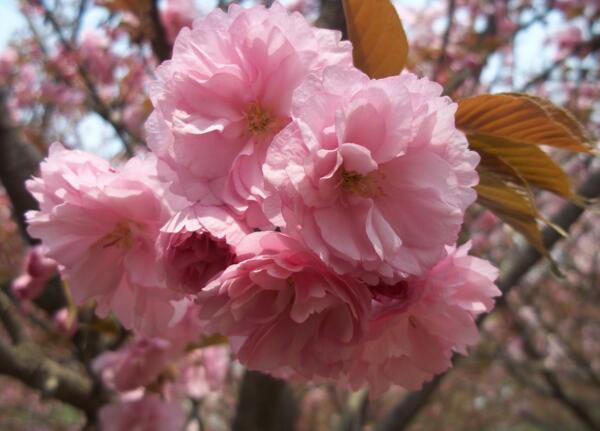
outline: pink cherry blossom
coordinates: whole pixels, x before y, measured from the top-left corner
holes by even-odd
[[[159,249],[159,263],[163,266],[166,279],[167,287],[177,292],[184,293],[195,293],[201,290],[206,284],[211,279],[233,263],[235,256],[234,247],[249,231],[235,219],[226,208],[194,205],[178,213],[164,226],[157,242]]]
[[[565,29],[553,35],[554,42],[557,47],[557,51],[555,55],[555,59],[559,60],[571,54],[574,48],[583,41],[583,36],[582,31],[577,27],[573,26]]]
[[[61,332],[69,336],[73,336],[77,329],[77,324],[76,313],[72,310],[67,307],[63,307],[56,312],[53,317],[54,324]]]
[[[35,299],[41,294],[45,286],[46,282],[58,272],[57,265],[55,261],[44,256],[41,246],[35,246],[29,250],[25,260],[22,274],[14,280],[11,286],[13,293],[22,301]]]
[[[294,373],[308,380],[316,376],[333,377],[339,373],[340,366],[351,359],[356,346],[363,336],[370,305],[370,296],[367,288],[351,279],[342,277],[330,271],[320,260],[297,241],[283,234],[272,232],[260,232],[247,235],[237,247],[239,263],[231,266],[197,295],[200,318],[206,321],[206,332],[216,332],[228,336],[238,360],[250,368],[281,375]]]
[[[178,313],[182,315],[176,323],[153,336],[138,334],[116,351],[105,352],[94,360],[93,365],[94,371],[101,376],[104,383],[109,387],[120,392],[130,392],[156,382],[159,377],[169,370],[170,365],[176,363],[185,357],[185,353],[189,347],[202,340],[203,332],[195,307],[191,301],[185,299],[175,303]],[[213,362],[208,359],[201,364],[211,368]],[[207,371],[207,374],[217,374],[216,371]],[[207,357],[211,357],[209,352]]]
[[[348,371],[349,380],[354,388],[368,383],[373,396],[377,396],[393,385],[399,385],[411,390],[418,389],[424,381],[429,380],[434,374],[442,372],[452,366],[451,359],[454,351],[466,354],[466,348],[475,344],[478,339],[478,331],[475,321],[477,315],[492,310],[494,303],[493,298],[501,294],[494,282],[499,271],[486,261],[466,255],[471,244],[467,244],[457,249],[449,249],[449,254],[423,277],[404,280],[393,286],[377,289],[367,338],[352,367]]]
[[[165,3],[163,8],[160,12],[161,20],[165,29],[168,41],[172,44],[181,30],[186,27],[190,28],[195,18],[199,17],[199,12],[195,5],[193,0],[167,0]]]
[[[110,84],[114,82],[114,70],[117,65],[117,59],[110,50],[111,41],[104,32],[96,30],[87,30],[83,35],[80,43],[78,52],[80,60],[91,74],[96,82],[104,84]]]
[[[171,357],[172,346],[169,340],[156,337],[145,337],[141,336],[115,352],[105,352],[94,361],[93,366],[95,372],[100,374],[105,384],[112,389],[122,392],[130,391],[146,385],[152,383],[166,367]]]
[[[200,399],[223,388],[226,376],[230,366],[230,350],[228,346],[211,346],[193,350],[180,360],[177,365],[179,371],[178,372],[174,382],[168,386],[166,390],[170,398],[175,398],[178,396],[185,396],[196,399]]]
[[[479,181],[475,169],[480,157],[468,149],[465,136],[454,127],[454,115],[457,105],[441,95],[442,89],[439,85],[408,73],[380,80],[370,80],[359,72],[329,68],[322,79],[309,79],[296,93],[293,113],[296,119],[277,135],[269,149],[264,168],[265,177],[276,191],[269,200],[280,200],[282,221],[276,211],[269,214],[274,223],[286,228],[290,234],[299,237],[338,272],[355,274],[371,284],[376,284],[380,278],[390,281],[409,274],[422,274],[445,255],[445,246],[455,244],[466,208],[476,199],[473,187]],[[272,209],[277,207],[276,202],[264,205]]]
[[[288,13],[284,7],[276,3],[271,8],[255,7],[247,9],[232,4],[226,14],[218,8],[202,19],[196,20],[192,29],[182,29],[175,43],[172,60],[164,62],[157,70],[158,78],[149,89],[155,109],[147,124],[149,145],[162,162],[160,168],[164,179],[172,181],[172,190],[195,202],[210,205],[224,204],[230,207],[252,227],[264,227],[268,225],[260,204],[265,195],[261,168],[267,148],[273,137],[290,119],[292,94],[309,73],[320,73],[327,65],[342,65],[351,68],[351,48],[349,42],[341,42],[338,32],[311,27],[301,15]]]
[[[6,84],[8,81],[11,74],[12,74],[18,58],[18,54],[16,50],[11,47],[3,49],[0,53],[0,84]]]
[[[151,332],[168,323],[173,313],[173,307],[168,301],[171,296],[160,284],[160,275],[156,269],[155,242],[161,227],[170,217],[170,210],[162,198],[161,186],[154,177],[155,168],[153,159],[132,159],[120,170],[114,169],[104,159],[79,151],[69,151],[56,142],[51,146],[49,157],[41,164],[41,176],[27,182],[28,188],[40,204],[40,210],[28,212],[29,231],[32,236],[42,239],[47,256],[59,262],[77,305],[93,298],[97,303],[97,313],[103,317],[112,310],[124,325]]]
[[[168,402],[161,399],[158,395],[152,394],[148,394],[139,399],[131,401],[118,401],[104,406],[100,411],[99,415],[101,431],[130,431],[134,430],[139,431],[183,431],[185,426],[186,416],[181,406],[175,402]]]

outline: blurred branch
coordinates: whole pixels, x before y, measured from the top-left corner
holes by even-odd
[[[520,92],[526,92],[531,88],[549,79],[553,71],[562,65],[572,56],[586,53],[588,54],[600,50],[600,35],[596,35],[590,40],[576,44],[571,53],[562,57],[556,61],[539,74],[531,79],[518,90]]]
[[[406,429],[426,404],[433,392],[437,389],[443,378],[448,372],[438,375],[430,382],[424,385],[420,391],[409,394],[396,406],[376,429],[376,431],[400,431]],[[508,261],[497,283],[503,295],[497,302],[500,307],[506,300],[506,296],[542,257],[534,247],[527,245],[513,255]],[[552,219],[553,223],[566,231],[574,224],[584,211],[584,208],[570,202],[564,205]],[[577,191],[580,196],[590,199],[598,198],[600,194],[600,169],[591,173]],[[542,231],[543,242],[546,249],[550,250],[562,237],[555,229],[548,227]],[[489,314],[484,314],[478,320],[478,325],[482,324]]]
[[[151,0],[150,18],[152,23],[151,38],[151,45],[154,53],[160,62],[170,59],[172,54],[172,47],[167,39],[165,29],[160,18],[160,14],[158,6],[159,0]]]
[[[19,312],[10,298],[0,289],[0,318],[12,342],[16,344],[23,342],[25,339],[25,331],[19,316]]]
[[[31,244],[36,243],[34,239],[30,237],[26,230],[25,214],[28,210],[37,209],[37,202],[25,187],[25,181],[36,172],[41,156],[34,147],[27,143],[10,123],[10,116],[5,103],[5,89],[0,86],[0,181],[4,187],[12,204],[14,217],[18,224],[24,238]]]
[[[572,343],[564,338],[556,328],[554,328],[547,322],[542,313],[538,312],[538,311],[534,304],[535,299],[528,295],[526,300],[528,304],[532,304],[531,309],[532,313],[535,315],[538,325],[536,329],[547,334],[551,334],[560,345],[560,347],[565,354],[581,372],[585,375],[588,382],[593,384],[600,388],[600,378],[592,368],[590,365],[591,361],[585,358],[583,354],[575,349]]]
[[[337,431],[362,431],[366,419],[369,400],[369,395],[367,389],[364,388],[356,392],[351,393],[348,398],[348,404]]]
[[[454,22],[454,17],[456,6],[456,0],[448,0],[447,21],[448,22],[443,37],[441,51],[434,71],[433,78],[434,82],[436,80],[447,57],[447,51]]]
[[[232,431],[291,431],[295,429],[296,406],[290,388],[284,381],[256,371],[246,370],[241,384],[236,411],[232,426]]]
[[[47,357],[41,349],[26,338],[24,323],[16,307],[7,294],[0,290],[0,319],[7,330],[13,344],[12,346],[0,338],[0,374],[8,375],[17,379],[34,389],[40,390],[44,396],[52,397],[69,404],[83,411],[86,415],[89,421],[95,421],[98,409],[109,400],[109,395],[95,379],[85,374],[74,370],[73,365],[65,366]]]
[[[12,205],[13,216],[17,222],[23,237],[31,246],[40,242],[29,235],[26,229],[25,213],[30,210],[38,209],[38,203],[25,187],[26,180],[36,173],[41,157],[36,148],[26,142],[17,130],[10,123],[10,116],[5,103],[5,91],[0,86],[0,182],[4,187]],[[61,308],[65,304],[65,300],[59,277],[54,277],[48,283],[41,296],[35,302],[44,309],[51,313]]]
[[[389,414],[385,417],[381,423],[376,426],[375,431],[400,431],[406,429],[414,419],[422,408],[425,406],[447,373],[437,375],[429,382],[425,383],[423,387],[418,391],[409,393],[402,401],[395,406]]]
[[[80,29],[87,6],[88,0],[80,0],[78,11],[77,15],[74,22],[72,31],[71,36],[71,43],[75,43],[79,34]]]
[[[39,390],[46,396],[52,397],[69,404],[83,411],[90,420],[95,419],[99,407],[108,401],[108,394],[102,391],[94,385],[93,381],[85,375],[46,357],[34,344],[26,342],[15,346],[10,346],[0,339],[0,374],[11,376],[18,379],[32,388]]]
[[[554,399],[569,411],[588,429],[592,431],[596,431],[600,430],[600,426],[583,406],[580,402],[570,397],[555,373],[543,365],[544,355],[536,347],[530,336],[529,331],[516,315],[507,307],[513,318],[512,323],[523,343],[523,349],[527,356],[536,361],[542,364],[541,375],[549,388],[550,389],[549,396]]]
[[[321,0],[321,12],[319,18],[315,21],[315,25],[318,27],[331,29],[341,31],[343,40],[348,38],[342,0]]]
[[[497,51],[497,47],[492,45],[490,49],[485,50],[478,65],[464,68],[457,72],[446,84],[444,88],[444,93],[450,95],[461,87],[469,77],[474,76],[478,80],[486,65],[491,56]],[[519,33],[528,29],[533,25],[541,21],[545,20],[548,14],[548,8],[545,11],[536,15],[518,27],[512,34],[508,43],[513,43]],[[494,15],[492,14],[486,16],[487,25],[486,30],[479,35],[477,39],[477,46],[483,46],[486,38],[495,35],[496,29]]]
[[[547,388],[531,377],[535,374],[528,368],[523,371],[523,364],[513,360],[510,356],[505,353],[499,352],[498,356],[502,361],[504,369],[511,375],[513,379],[523,387],[543,397],[548,397],[549,395]]]

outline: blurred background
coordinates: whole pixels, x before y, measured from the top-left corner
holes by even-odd
[[[231,1],[195,0],[0,0],[0,286],[15,300],[44,354],[70,367],[74,348],[97,333],[126,338],[127,334],[113,322],[101,322],[80,312],[75,323],[67,305],[69,299],[51,292],[51,285],[38,295],[15,295],[14,282],[27,273],[26,258],[32,241],[21,231],[22,212],[32,204],[21,185],[33,173],[51,142],[56,141],[118,161],[145,150],[143,124],[152,108],[145,89],[157,64],[170,57],[171,46],[179,30],[216,7],[226,8]],[[408,394],[398,388],[375,402],[363,392],[349,393],[328,385],[292,385],[284,387],[292,406],[278,406],[297,430],[496,430],[539,431],[600,430],[600,228],[596,208],[588,211],[569,227],[569,236],[551,250],[564,276],[557,277],[544,259],[515,273],[515,264],[530,251],[522,239],[488,212],[474,206],[468,215],[463,234],[473,242],[473,253],[487,258],[502,269],[508,292],[482,326],[481,343],[468,357],[457,358],[455,367],[419,392]],[[545,97],[570,110],[597,138],[600,134],[600,3],[596,0],[399,0],[394,2],[407,32],[410,45],[408,70],[439,82],[453,99],[489,92],[516,91]],[[9,376],[0,376],[0,430],[79,430],[86,421],[80,410],[55,400]],[[234,414],[244,370],[234,362],[228,368],[226,386],[189,402],[195,406],[189,429],[226,430]],[[344,15],[339,0],[281,0],[291,10],[298,11],[319,26],[344,30]],[[586,155],[552,154],[580,185],[600,166]],[[543,214],[560,214],[566,202],[541,193],[536,199]],[[87,362],[79,357],[78,367],[85,371]],[[0,374],[7,374],[0,354]],[[242,0],[243,5],[260,3]]]

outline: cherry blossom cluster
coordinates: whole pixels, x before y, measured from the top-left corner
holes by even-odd
[[[191,399],[212,406],[216,401],[215,397],[223,387],[230,368],[230,349],[222,344],[205,347],[193,347],[202,331],[201,323],[190,307],[178,324],[156,336],[138,334],[126,344],[116,351],[106,351],[94,360],[92,366],[95,372],[99,374],[104,385],[119,394],[119,398],[101,408],[99,415],[101,430],[126,431],[132,429],[151,429],[182,430],[187,422],[186,413],[183,406],[182,400]]]
[[[476,316],[493,308],[493,298],[501,293],[493,283],[498,271],[488,262],[468,255],[469,245],[456,245],[466,208],[475,200],[477,154],[469,150],[465,136],[453,126],[456,107],[437,84],[409,73],[378,80],[370,79],[352,65],[352,48],[337,32],[311,27],[303,16],[275,4],[271,8],[230,6],[228,13],[217,9],[177,35],[171,59],[159,66],[149,92],[154,109],[146,124],[149,152],[115,168],[99,157],[53,144],[39,176],[27,184],[41,208],[28,214],[30,234],[43,240],[46,255],[56,261],[78,305],[94,300],[100,317],[112,312],[127,327],[146,337],[166,337],[191,315],[197,324],[191,339],[218,333],[228,338],[235,357],[246,367],[288,379],[336,382],[353,389],[368,385],[376,396],[395,384],[412,389],[451,366],[451,355],[477,343]],[[99,364],[121,364],[111,377],[118,390],[146,384],[127,371],[126,358],[110,357]],[[143,338],[130,348],[157,350],[169,356],[171,349]],[[163,354],[153,353],[152,362]]]

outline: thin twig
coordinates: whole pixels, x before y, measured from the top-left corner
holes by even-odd
[[[78,11],[77,15],[74,22],[72,31],[71,36],[71,43],[75,43],[78,37],[83,19],[87,6],[88,0],[80,0]]]

